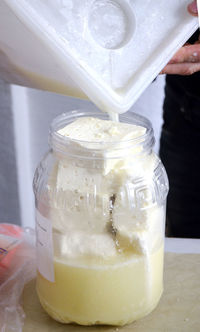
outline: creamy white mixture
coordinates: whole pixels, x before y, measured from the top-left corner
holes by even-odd
[[[146,129],[142,127],[118,122],[106,121],[95,118],[83,117],[57,131],[61,135],[69,139],[74,149],[79,148],[83,156],[90,156],[90,159],[84,158],[72,158],[67,155],[63,157],[59,156],[58,161],[49,179],[49,191],[52,196],[52,206],[50,211],[55,237],[54,247],[56,256],[68,257],[72,258],[79,255],[102,257],[107,260],[123,252],[129,252],[141,254],[153,249],[160,245],[160,238],[163,214],[163,208],[155,205],[148,189],[144,189],[144,182],[146,187],[151,183],[153,171],[159,161],[154,154],[139,154],[135,152],[142,152],[142,147],[128,149],[128,153],[120,159],[110,159],[106,156],[114,157],[116,148],[120,148],[122,143],[141,137],[145,134]],[[97,150],[98,159],[91,159],[93,146],[90,142],[103,142],[104,148]],[[105,152],[105,145],[110,152]],[[59,237],[56,242],[56,233]]]
[[[89,148],[88,142],[105,142],[110,143],[115,142],[119,143],[122,141],[127,141],[131,139],[137,138],[144,135],[146,131],[144,127],[133,125],[127,123],[117,122],[90,117],[83,117],[78,119],[72,123],[59,130],[58,133],[63,136],[68,137],[71,139],[82,141],[77,143],[83,146]]]

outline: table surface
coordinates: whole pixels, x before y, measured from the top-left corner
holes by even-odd
[[[104,332],[116,332],[114,331],[126,332],[200,332],[200,304],[199,300],[200,296],[200,281],[199,277],[200,269],[200,240],[192,239],[188,239],[166,238],[165,243],[165,249],[166,253],[165,258],[164,289],[164,293],[156,309],[149,315],[138,321],[120,328],[112,327],[82,327],[75,325],[63,325],[54,321],[44,312],[39,303],[35,290],[35,279],[26,285],[23,295],[23,301],[26,318],[23,332],[31,332],[35,331],[48,332],[87,332],[95,332],[99,331]]]
[[[173,238],[165,238],[165,250],[166,252],[183,253],[200,253],[200,239],[191,239]]]

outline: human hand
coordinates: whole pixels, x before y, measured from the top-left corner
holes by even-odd
[[[190,14],[194,16],[198,16],[198,15],[197,0],[194,1],[188,5],[188,10]]]
[[[191,45],[189,44],[185,44],[175,55],[170,61],[164,68],[161,72],[161,74],[167,74],[186,75],[190,75],[196,72],[200,71],[200,40],[195,43],[195,44]],[[197,1],[194,1],[188,5],[188,10],[190,14],[194,16],[198,16]]]

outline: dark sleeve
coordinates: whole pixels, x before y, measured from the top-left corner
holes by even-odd
[[[193,44],[197,41],[198,41],[200,32],[199,29],[191,36],[191,37],[188,41],[188,43]]]

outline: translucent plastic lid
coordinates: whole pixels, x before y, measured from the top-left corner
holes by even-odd
[[[48,46],[49,50],[63,68],[63,75],[69,75],[80,87],[91,100],[102,110],[121,113],[128,110],[145,89],[159,73],[173,55],[187,40],[198,27],[198,19],[191,16],[187,11],[188,0],[147,0],[143,1],[139,0],[19,0],[4,0],[12,9],[24,24]]]

